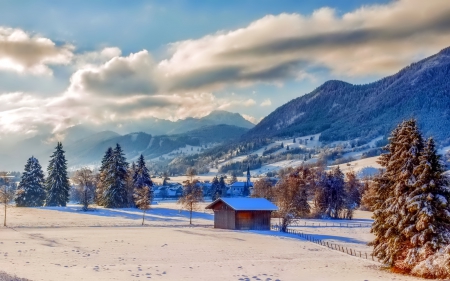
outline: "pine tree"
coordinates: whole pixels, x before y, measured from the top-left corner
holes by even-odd
[[[58,142],[55,151],[52,156],[47,169],[48,175],[46,182],[47,197],[45,204],[47,206],[65,206],[69,200],[69,194],[70,186],[67,171],[67,162],[65,158],[63,147],[61,142]]]
[[[104,206],[104,192],[106,188],[107,184],[106,180],[109,169],[110,164],[111,166],[111,161],[113,153],[113,150],[110,146],[106,151],[103,157],[101,162],[101,166],[99,170],[99,184],[97,185],[96,194],[96,203],[101,206]]]
[[[442,248],[450,244],[450,210],[449,206],[450,196],[450,192],[448,179],[443,175],[444,169],[440,161],[440,157],[437,153],[434,141],[431,137],[427,142],[423,151],[419,157],[420,163],[414,170],[416,180],[411,193],[407,194],[406,201],[407,214],[405,219],[409,224],[402,232],[408,239],[408,249],[404,249],[405,260],[401,264],[404,269],[410,270],[419,262],[424,260],[429,256],[437,252]]]
[[[150,202],[152,201],[153,197],[153,191],[152,189],[153,183],[149,174],[149,170],[147,169],[143,155],[141,154],[138,160],[137,164],[134,169],[133,179],[134,193],[137,193],[138,190],[143,188],[146,187],[148,188],[148,194]]]
[[[374,255],[378,257],[381,261],[391,266],[395,266],[396,261],[401,263],[405,258],[405,249],[411,248],[404,231],[416,223],[409,216],[407,197],[415,190],[416,180],[415,169],[420,163],[420,155],[423,148],[423,140],[418,128],[415,120],[408,120],[401,123],[392,133],[390,138],[390,142],[387,146],[388,153],[382,155],[379,163],[385,168],[385,172],[375,179],[376,186],[377,202],[375,203],[374,222],[371,231],[375,236],[375,240],[371,243],[374,247]]]
[[[227,185],[226,187],[225,181],[223,176],[221,176],[219,180],[219,188],[221,191],[221,197],[227,197]]]
[[[213,201],[221,197],[222,191],[220,187],[219,178],[218,180],[217,176],[215,177],[214,177],[212,182],[211,189],[211,197]]]
[[[36,207],[43,206],[45,200],[46,194],[44,186],[44,175],[41,166],[36,158],[32,157],[28,159],[28,160],[25,166],[25,170],[21,178],[15,198],[15,202],[18,207]]]
[[[109,164],[107,165],[107,169],[104,181],[105,187],[103,194],[104,206],[108,208],[122,208],[128,206],[127,189],[126,182],[128,174],[128,164],[125,159],[124,154],[119,144],[117,144],[111,156]]]

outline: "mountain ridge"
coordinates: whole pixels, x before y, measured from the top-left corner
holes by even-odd
[[[361,137],[372,138],[382,134],[386,134],[400,121],[407,118],[416,118],[426,136],[432,135],[442,142],[448,142],[450,138],[450,81],[450,47],[442,50],[438,53],[406,67],[395,74],[367,84],[355,85],[340,80],[331,80],[324,83],[311,92],[292,100],[276,109],[262,120],[253,128],[243,136],[244,140],[260,137],[277,137],[284,136],[305,135],[321,133],[321,141],[347,140]]]

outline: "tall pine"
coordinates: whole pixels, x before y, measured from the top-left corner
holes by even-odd
[[[96,192],[96,203],[99,205],[104,206],[104,192],[106,188],[107,184],[106,180],[109,169],[110,163],[111,165],[111,159],[113,154],[113,150],[110,146],[106,151],[102,159],[101,164],[99,171],[99,184],[97,185]]]
[[[385,168],[385,172],[375,180],[376,184],[377,202],[374,207],[374,222],[371,231],[375,236],[375,240],[371,243],[374,247],[374,255],[379,258],[382,262],[395,267],[397,263],[402,263],[405,258],[405,250],[411,247],[404,231],[410,228],[415,223],[409,213],[407,200],[410,194],[414,191],[417,179],[415,173],[415,169],[420,163],[420,155],[423,148],[423,140],[417,126],[417,122],[413,119],[402,122],[392,133],[387,146],[388,153],[382,155],[380,162],[381,166]]]
[[[18,207],[36,207],[43,206],[45,201],[46,193],[44,187],[44,175],[41,166],[36,158],[32,157],[28,159],[28,160],[25,166],[25,169],[18,187],[15,198],[15,202]]]
[[[218,176],[214,177],[211,186],[211,198],[213,201],[221,197],[222,191],[220,187],[219,181],[217,177]]]
[[[110,208],[122,208],[128,206],[127,187],[128,165],[121,147],[118,143],[113,151],[109,161],[107,161],[105,175],[103,182],[104,187],[103,196],[103,203],[105,207]]]
[[[153,191],[152,189],[153,183],[150,176],[148,168],[146,166],[144,158],[142,154],[141,154],[136,165],[134,165],[134,169],[133,179],[134,193],[138,193],[141,194],[143,193],[138,191],[146,186],[148,189],[148,194],[150,202],[150,204],[153,198]]]
[[[65,158],[63,147],[61,142],[58,142],[55,151],[51,157],[47,170],[48,172],[48,176],[46,182],[47,197],[45,202],[46,206],[65,206],[69,200],[69,194],[70,186],[67,171],[67,162]]]
[[[413,191],[407,195],[406,200],[407,215],[406,219],[410,222],[408,227],[405,228],[402,233],[408,240],[408,248],[404,250],[405,259],[401,264],[404,269],[409,270],[415,265],[446,246],[450,244],[450,210],[449,206],[450,196],[450,192],[448,179],[443,175],[444,169],[440,161],[440,157],[437,153],[434,140],[431,137],[427,142],[425,147],[419,158],[420,163],[414,170],[416,180],[413,186]]]

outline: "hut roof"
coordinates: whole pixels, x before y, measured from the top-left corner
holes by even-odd
[[[213,209],[217,203],[222,202],[229,206],[231,208],[237,211],[277,211],[278,207],[266,199],[264,198],[219,198],[204,208],[206,209]]]

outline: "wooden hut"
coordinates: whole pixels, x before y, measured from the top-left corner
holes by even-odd
[[[246,230],[270,230],[270,226],[271,212],[279,209],[276,206],[265,198],[219,198],[205,208],[214,210],[214,227],[223,229]]]

